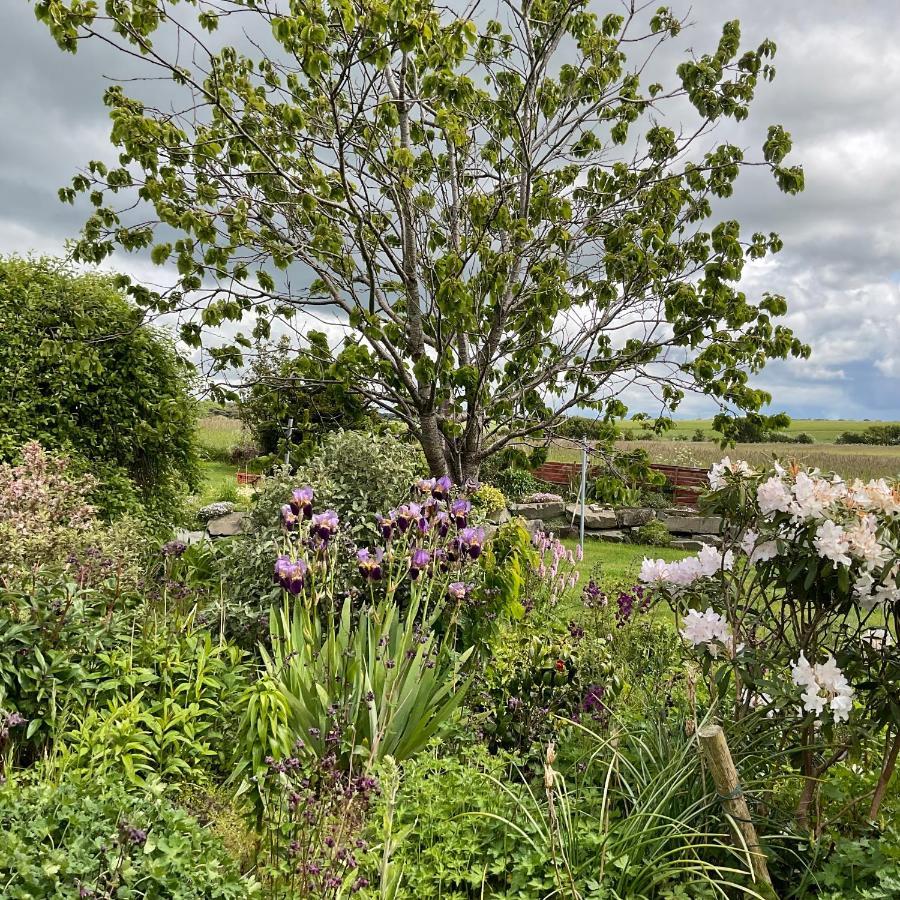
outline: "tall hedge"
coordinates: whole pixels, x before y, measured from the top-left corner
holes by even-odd
[[[105,485],[94,500],[110,517],[141,507],[153,516],[169,515],[185,487],[195,486],[198,474],[195,450],[196,410],[190,393],[191,371],[165,333],[143,323],[141,314],[118,292],[110,275],[76,273],[59,260],[0,258],[0,460],[12,461],[25,441],[36,440],[46,447],[67,451]]]

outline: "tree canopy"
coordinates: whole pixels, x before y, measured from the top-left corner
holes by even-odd
[[[327,313],[344,322],[356,380],[370,404],[404,420],[420,441],[433,474],[476,475],[481,461],[513,441],[553,429],[571,409],[590,408],[610,417],[623,415],[622,390],[643,383],[669,413],[690,389],[707,393],[728,409],[756,411],[771,398],[749,381],[768,359],[809,353],[788,329],[775,321],[787,311],[783,296],[747,297],[738,286],[746,263],[782,249],[775,232],[744,235],[738,222],[720,215],[742,169],[762,166],[788,194],[803,189],[803,170],[786,162],[792,139],[775,123],[756,153],[712,135],[717,124],[746,120],[759,83],[774,77],[772,40],[744,49],[738,21],[725,22],[717,47],[684,58],[666,84],[646,76],[658,48],[679,35],[684,21],[664,6],[653,12],[631,0],[607,15],[596,14],[585,0],[509,0],[491,15],[476,4],[458,12],[426,0],[156,0],[106,1],[102,14],[93,0],[36,0],[35,11],[62,49],[74,52],[82,39],[99,38],[146,64],[148,74],[171,82],[164,103],[141,97],[139,84],[114,84],[106,92],[117,162],[92,161],[60,194],[68,202],[85,192],[95,207],[74,250],[79,260],[100,261],[117,249],[149,252],[155,263],[175,265],[178,283],[163,293],[130,284],[132,295],[149,309],[182,314],[181,337],[192,345],[225,320],[250,320],[255,337],[268,335],[273,317]],[[221,367],[240,364],[251,334],[212,351]]]
[[[197,478],[195,446],[196,412],[190,389],[191,369],[178,357],[170,337],[142,323],[142,314],[113,286],[111,276],[75,273],[57,260],[0,259],[0,461],[14,461],[24,443],[37,440],[45,447],[75,454],[78,462],[102,482],[101,492],[93,498],[108,514],[136,510],[138,504],[152,514],[169,512],[182,488]]]
[[[286,337],[273,347],[260,344],[251,367],[251,377],[241,404],[241,416],[263,455],[278,452],[285,446],[287,421],[292,420],[291,444],[304,450],[312,449],[329,430],[362,430],[371,419],[366,410],[363,396],[345,379],[340,355],[335,360],[324,332],[314,330],[307,333],[305,345],[296,353],[289,352]]]

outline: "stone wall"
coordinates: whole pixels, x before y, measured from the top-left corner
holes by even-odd
[[[615,509],[590,503],[585,509],[584,524],[586,539],[620,543],[630,542],[636,529],[658,518],[673,535],[672,547],[687,550],[698,550],[705,544],[719,544],[723,521],[719,517],[699,515],[695,510],[680,507],[658,510],[640,507]],[[580,532],[581,510],[579,504],[565,504],[559,502],[528,504],[509,504],[509,515],[520,516],[526,520],[531,531],[552,530],[559,534],[575,536]]]

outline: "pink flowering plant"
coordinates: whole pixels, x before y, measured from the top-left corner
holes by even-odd
[[[796,466],[759,470],[727,457],[710,469],[710,490],[702,502],[703,513],[723,518],[722,547],[704,547],[698,554],[676,562],[644,559],[640,580],[674,607],[685,646],[698,656],[711,677],[711,695],[738,720],[760,710],[781,729],[803,778],[797,818],[806,823],[824,773],[854,747],[882,735],[885,751],[879,779],[873,790],[869,814],[874,820],[892,774],[900,742],[900,649],[900,492],[884,480],[846,482],[838,476]]]
[[[577,565],[583,558],[583,552],[580,546],[574,551],[569,549],[551,532],[538,531],[533,535],[532,542],[537,554],[529,568],[526,594],[530,607],[543,609],[556,607],[567,592],[575,588],[579,580]]]
[[[49,563],[64,561],[68,553],[84,544],[84,536],[95,525],[95,511],[87,499],[97,483],[90,475],[74,476],[65,457],[48,453],[39,443],[31,442],[21,448],[22,462],[16,465],[0,463],[0,546],[4,547],[0,565],[0,584],[18,579]]]

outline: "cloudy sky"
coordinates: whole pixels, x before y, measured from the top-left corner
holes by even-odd
[[[740,220],[748,230],[779,231],[786,245],[779,256],[748,268],[743,287],[753,297],[766,290],[785,295],[791,307],[787,322],[814,349],[811,360],[772,364],[757,381],[775,395],[773,406],[799,417],[900,419],[900,0],[697,0],[672,6],[695,23],[674,42],[679,52],[713,50],[722,21],[739,17],[747,46],[755,46],[767,35],[778,44],[776,80],[760,88],[750,123],[737,140],[749,148],[758,147],[769,123],[781,123],[793,134],[794,151],[789,161],[804,164],[807,188],[799,197],[786,197],[754,176],[742,178],[724,214]],[[78,233],[85,209],[62,205],[55,194],[87,160],[110,158],[107,112],[99,99],[110,78],[132,75],[128,61],[93,43],[74,56],[62,54],[35,18],[29,0],[0,0],[0,59],[4,60],[0,99],[0,253],[63,253],[65,241]],[[113,266],[158,282],[160,271],[136,257],[116,257]],[[709,412],[701,400],[689,400],[682,409],[685,415]],[[617,0],[592,0],[598,13],[616,9]]]

